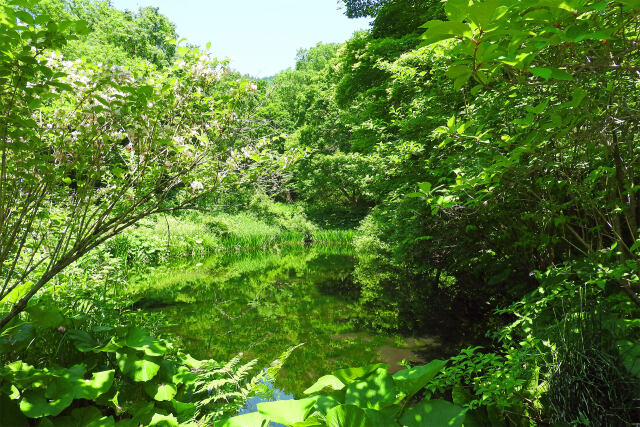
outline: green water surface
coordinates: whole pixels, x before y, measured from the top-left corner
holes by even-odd
[[[324,247],[293,246],[274,250],[214,257],[195,265],[159,273],[145,280],[137,291],[142,298],[140,304],[150,310],[163,310],[173,324],[169,329],[179,340],[182,347],[196,358],[229,359],[242,352],[246,361],[257,358],[260,366],[266,366],[293,345],[304,344],[293,352],[280,372],[275,386],[283,392],[297,397],[319,377],[336,369],[382,361],[399,370],[398,361],[425,362],[420,351],[438,348],[439,342],[429,338],[409,338],[396,335],[383,335],[361,331],[353,326],[357,311],[354,299],[357,294],[352,278],[355,257],[345,246]]]

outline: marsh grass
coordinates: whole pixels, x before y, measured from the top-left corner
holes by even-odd
[[[201,260],[216,254],[234,252],[243,252],[287,246],[301,246],[310,244],[324,246],[351,246],[355,235],[354,230],[328,230],[320,229],[308,220],[299,207],[260,199],[249,204],[247,210],[233,213],[222,212],[210,213],[193,211],[175,215],[159,215],[144,220],[139,225],[108,242],[106,248],[111,256],[122,259],[125,268],[140,269],[159,266],[187,259]]]

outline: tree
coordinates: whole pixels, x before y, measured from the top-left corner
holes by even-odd
[[[640,299],[631,283],[637,279],[634,273],[640,218],[640,208],[637,200],[639,152],[637,141],[640,122],[637,112],[637,75],[640,71],[637,21],[640,3],[633,1],[603,3],[590,1],[542,2],[534,8],[525,2],[506,0],[484,2],[460,0],[449,0],[445,5],[448,21],[433,20],[427,23],[424,37],[429,44],[452,39],[456,41],[449,53],[456,59],[448,68],[447,75],[455,80],[455,89],[464,89],[472,82],[471,95],[497,100],[477,107],[480,114],[472,114],[462,127],[452,118],[453,125],[439,129],[450,149],[457,145],[468,146],[471,141],[486,141],[488,150],[476,156],[485,160],[477,170],[460,170],[450,195],[468,207],[518,195],[524,205],[532,207],[539,219],[538,224],[570,247],[563,251],[590,254],[614,246],[628,271],[614,280],[636,305],[640,306]],[[485,118],[486,104],[502,110],[488,127]],[[523,105],[509,108],[509,97],[523,99]]]
[[[388,0],[342,0],[346,7],[345,14],[350,18],[370,17],[375,16],[376,11]]]
[[[225,77],[226,65],[197,50],[178,47],[181,61],[161,73],[151,67],[129,69],[93,65],[82,61],[68,62],[51,50],[64,47],[66,42],[88,32],[85,21],[71,20],[53,21],[50,16],[35,12],[29,0],[15,0],[0,9],[0,49],[5,53],[0,60],[0,298],[12,308],[0,318],[0,330],[26,307],[30,299],[60,271],[95,247],[148,215],[193,207],[203,196],[240,180],[257,171],[254,160],[260,155],[242,139],[248,113],[252,106],[252,84]]]
[[[36,12],[46,14],[56,20],[82,20],[86,22],[90,32],[81,39],[69,41],[61,50],[66,59],[88,58],[92,61],[120,65],[127,65],[133,62],[148,61],[160,68],[172,65],[176,52],[175,45],[168,41],[178,37],[174,24],[155,7],[142,7],[136,12],[127,10],[123,11],[111,7],[110,2],[102,0],[43,0],[33,7]]]

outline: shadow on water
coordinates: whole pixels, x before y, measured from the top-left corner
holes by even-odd
[[[242,352],[246,360],[256,358],[263,367],[278,358],[288,347],[306,343],[291,354],[280,373],[274,386],[277,399],[296,398],[320,376],[340,368],[363,365],[381,361],[390,365],[393,372],[401,368],[397,363],[403,360],[415,363],[428,362],[424,355],[442,355],[443,346],[437,339],[429,337],[415,338],[371,333],[355,329],[350,322],[355,313],[357,292],[352,281],[354,255],[347,247],[299,247],[276,250],[221,256],[206,260],[196,266],[179,268],[156,274],[136,286],[141,299],[136,305],[151,310],[163,310],[172,322],[171,332],[180,339],[184,349],[195,357],[227,360]],[[252,400],[247,404],[253,407],[260,401]]]

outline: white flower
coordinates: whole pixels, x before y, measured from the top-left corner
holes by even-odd
[[[254,83],[251,83],[249,87],[250,91],[255,92],[258,90],[258,86]]]
[[[203,190],[204,188],[203,184],[201,182],[197,181],[193,181],[190,186],[193,191]]]

